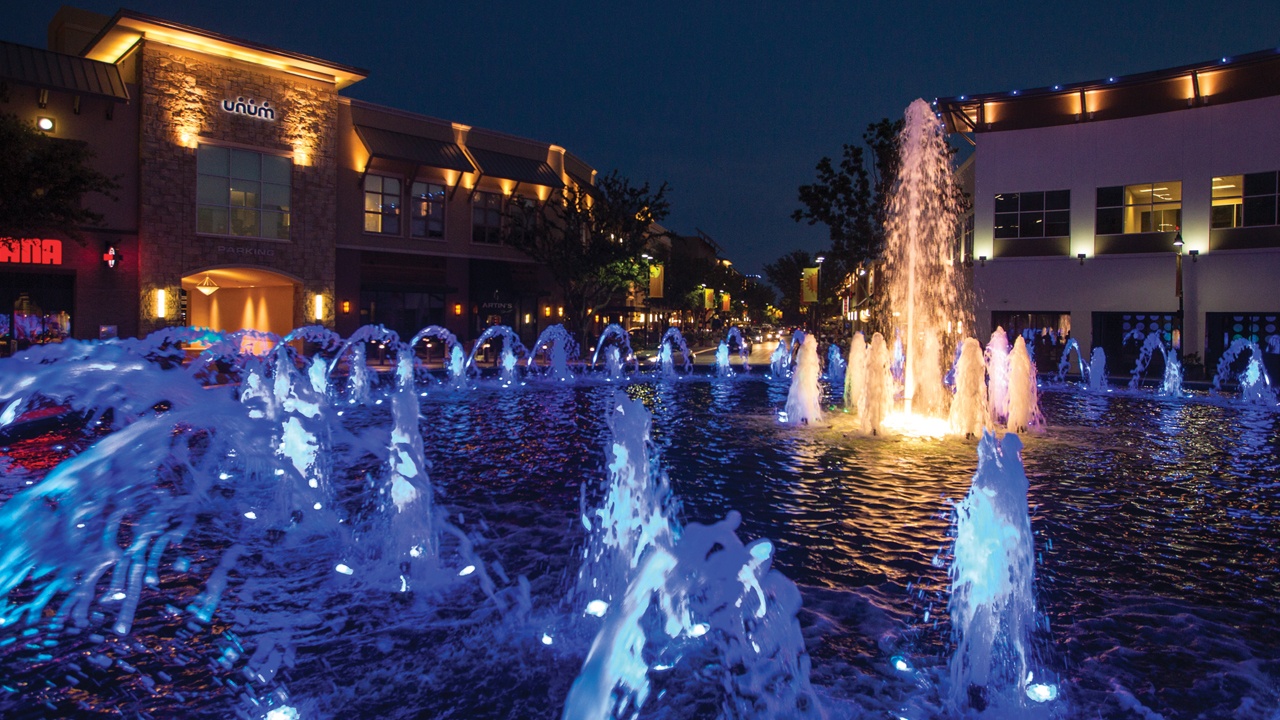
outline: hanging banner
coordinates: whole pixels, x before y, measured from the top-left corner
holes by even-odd
[[[708,288],[703,288],[703,308],[706,310],[713,310],[715,307],[715,290]]]
[[[728,293],[722,293],[721,298],[720,308],[721,312],[730,312],[731,308],[731,295]]]
[[[803,270],[801,304],[815,303],[818,301],[818,279],[819,267],[810,267]]]
[[[664,266],[661,264],[651,264],[649,267],[649,288],[648,297],[652,299],[659,299],[664,298]]]

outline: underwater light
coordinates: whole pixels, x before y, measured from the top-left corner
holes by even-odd
[[[1058,686],[1049,684],[1036,683],[1027,686],[1026,695],[1032,700],[1040,703],[1051,701],[1056,699],[1058,694]]]

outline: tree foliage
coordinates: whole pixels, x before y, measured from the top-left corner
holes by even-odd
[[[95,154],[85,143],[47,137],[13,114],[0,113],[0,239],[52,235],[82,240],[81,228],[102,224],[102,216],[83,207],[82,200],[86,194],[97,193],[109,196],[118,186],[113,180],[89,166]]]
[[[577,323],[580,341],[587,340],[590,316],[607,306],[611,298],[625,291],[634,283],[647,283],[649,266],[641,257],[647,247],[662,231],[656,227],[669,213],[666,183],[653,190],[648,183],[637,186],[615,172],[599,180],[593,188],[567,187],[562,194],[542,203],[516,195],[508,204],[505,241],[535,261],[544,264],[563,294],[568,322]]]
[[[822,296],[828,296],[826,290],[859,265],[878,259],[884,247],[884,225],[887,197],[896,179],[899,165],[897,144],[903,121],[891,121],[886,118],[868,125],[862,136],[863,145],[844,145],[838,168],[829,157],[823,157],[816,166],[817,178],[813,184],[799,186],[799,199],[802,207],[792,212],[793,221],[827,225],[831,245],[824,264]]]
[[[785,321],[793,322],[799,319],[802,310],[801,299],[801,278],[804,268],[814,266],[813,256],[808,252],[803,250],[795,250],[764,266],[764,274],[780,295],[779,307],[783,312]]]

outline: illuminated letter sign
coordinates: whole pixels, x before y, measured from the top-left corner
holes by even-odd
[[[221,101],[221,107],[225,112],[271,121],[276,119],[275,110],[265,101],[259,105],[257,101],[253,99],[246,100],[242,95],[235,100],[225,99]]]
[[[0,263],[52,265],[62,265],[62,241],[55,239],[41,239],[25,238],[21,239],[5,238],[0,238]]]

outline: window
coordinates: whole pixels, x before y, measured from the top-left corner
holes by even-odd
[[[440,238],[444,236],[445,186],[438,184],[419,182],[414,182],[411,187],[410,198],[410,234],[414,237]]]
[[[1275,171],[1212,178],[1212,198],[1211,227],[1216,229],[1252,226],[1271,226],[1277,224],[1277,197],[1278,185]]]
[[[476,192],[473,202],[473,234],[472,239],[473,243],[496,244],[501,243],[502,215],[502,196],[496,193],[482,192]]]
[[[400,221],[401,183],[399,179],[374,175],[366,175],[364,182],[364,205],[365,213],[364,232],[400,235]]]
[[[994,235],[996,239],[1049,237],[1065,237],[1070,235],[1070,190],[1041,192],[1007,193],[995,195],[995,212]]]
[[[250,151],[204,145],[200,145],[197,152],[197,232],[202,233],[285,240],[289,239],[292,162],[289,158]]]
[[[1181,225],[1181,182],[1164,182],[1137,185],[1102,187],[1097,190],[1096,234],[1100,235],[1157,232],[1174,232],[1179,230]]]

